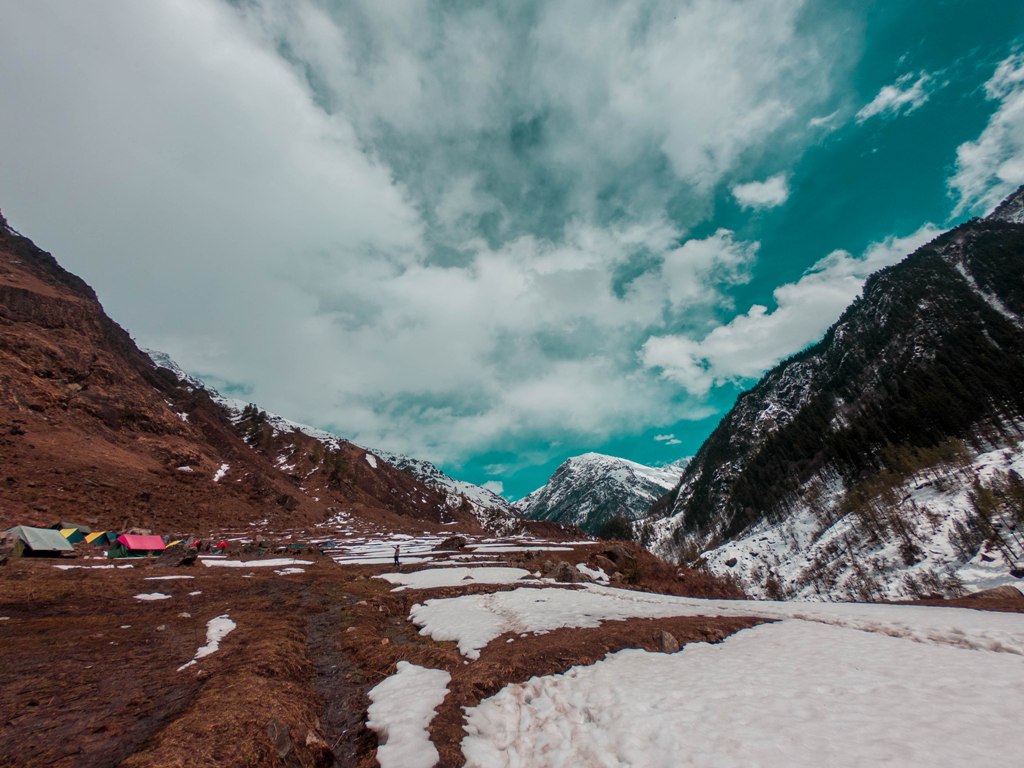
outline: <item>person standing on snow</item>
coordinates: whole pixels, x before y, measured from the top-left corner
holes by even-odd
[[[397,568],[400,564],[400,546],[395,544],[394,549],[394,564]]]

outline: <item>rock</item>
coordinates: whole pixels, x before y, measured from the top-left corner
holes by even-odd
[[[1024,594],[1014,586],[1008,585],[1007,585],[984,590],[967,595],[965,599],[976,600],[1001,600],[1014,602],[1024,605]]]
[[[662,629],[659,634],[658,641],[662,652],[667,653],[674,653],[679,651],[681,646],[678,640],[670,633]]]
[[[593,582],[592,578],[580,572],[570,563],[563,561],[556,563],[549,561],[544,561],[541,567],[541,573],[543,577],[564,583],[574,583]]]
[[[724,565],[731,568],[737,564],[738,560],[736,557],[732,557],[724,562]]]
[[[626,548],[621,545],[614,545],[604,550],[602,554],[613,562],[617,566],[622,566],[628,563],[635,562],[635,558]]]
[[[267,733],[279,757],[283,759],[292,751],[294,745],[288,728],[278,720],[273,718],[268,722],[267,729]]]
[[[598,554],[594,557],[593,562],[594,566],[604,571],[605,573],[610,574],[617,570],[615,563],[603,555]]]
[[[436,551],[462,550],[466,547],[467,541],[464,537],[456,535],[446,539],[433,548]]]

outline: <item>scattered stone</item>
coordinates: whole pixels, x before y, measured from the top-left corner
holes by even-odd
[[[593,582],[592,578],[576,569],[573,565],[565,561],[560,561],[556,563],[546,559],[541,567],[541,573],[543,577],[564,583],[576,583]]]
[[[678,640],[670,633],[662,629],[659,634],[659,642],[662,653],[675,653],[679,651],[681,646]]]
[[[736,557],[731,557],[724,562],[725,566],[732,568],[737,564],[738,560]]]
[[[288,728],[278,720],[272,717],[267,726],[267,733],[279,757],[283,759],[292,751],[294,745]]]

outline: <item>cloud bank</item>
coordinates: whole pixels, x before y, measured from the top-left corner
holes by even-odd
[[[845,251],[835,251],[818,262],[796,282],[782,285],[772,293],[776,307],[771,310],[762,305],[754,305],[746,312],[715,328],[699,341],[687,335],[654,336],[644,344],[640,355],[644,365],[660,370],[663,377],[679,384],[694,395],[705,395],[713,386],[754,378],[819,339],[860,292],[867,277],[873,272],[896,263],[908,254],[937,236],[940,230],[930,224],[903,238],[892,237],[871,246],[858,258]]]
[[[802,127],[829,101],[832,73],[827,55],[838,35],[797,0],[614,3],[577,0],[453,7],[424,3],[179,0],[64,2],[5,3],[0,35],[0,143],[0,178],[13,194],[4,209],[21,231],[49,233],[41,243],[96,286],[109,311],[147,345],[166,350],[189,369],[265,407],[374,445],[451,463],[479,451],[551,435],[591,439],[707,413],[700,404],[679,395],[678,380],[637,364],[637,349],[657,365],[659,343],[703,332],[730,303],[729,288],[747,280],[758,249],[725,230],[695,239],[687,231],[705,219],[715,196],[789,128]],[[773,178],[746,192],[752,205],[771,205],[782,193]],[[693,351],[697,361],[715,357],[706,337]]]

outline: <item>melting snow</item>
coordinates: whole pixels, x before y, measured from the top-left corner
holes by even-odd
[[[1024,749],[1024,731],[1016,720],[1024,699],[1024,673],[1020,659],[1008,655],[921,644],[897,638],[800,621],[790,621],[743,630],[719,645],[691,644],[675,655],[624,649],[595,664],[509,686],[467,712],[466,736],[461,745],[469,767],[589,765],[800,766],[926,765],[945,766],[1001,764]]]
[[[312,561],[289,558],[242,561],[201,559],[204,566],[233,567],[239,568],[262,567],[276,567],[302,565],[313,565]]]
[[[165,576],[146,577],[145,580],[175,580],[190,579],[194,579],[194,576],[188,575],[169,575]]]
[[[476,659],[484,646],[506,632],[541,633],[564,627],[594,628],[606,620],[679,616],[749,616],[773,619],[792,618],[868,631],[930,643],[1024,655],[1024,614],[982,612],[969,609],[844,603],[814,603],[699,599],[638,592],[588,584],[582,591],[557,588],[521,588],[512,591],[429,600],[411,607],[410,619],[421,628],[421,634],[458,643],[459,649],[467,658]]]
[[[178,672],[196,663],[200,659],[213,653],[218,650],[220,641],[236,628],[236,623],[228,617],[228,613],[207,621],[206,644],[198,649],[193,659],[179,667]]]
[[[408,573],[391,573],[383,574],[378,577],[398,586],[393,591],[400,591],[407,588],[420,589],[461,585],[474,583],[495,584],[503,584],[514,583],[531,576],[530,572],[520,568],[506,567],[454,567],[429,569]]]
[[[162,593],[142,593],[134,595],[135,599],[143,601],[155,601],[168,599],[172,596]]]
[[[447,695],[450,676],[447,671],[425,668],[400,660],[394,674],[369,691],[370,705],[367,711],[367,726],[378,734],[377,760],[382,768],[433,768],[440,756],[430,739],[428,729],[437,708]]]
[[[275,574],[284,576],[285,575],[300,574],[305,572],[305,569],[301,568],[291,567],[273,571]]]
[[[597,582],[605,584],[609,584],[609,578],[606,572],[600,567],[592,569],[583,563],[578,563],[575,568],[581,573],[591,578]]]
[[[216,472],[213,477],[213,482],[219,482],[227,473],[230,468],[230,465],[226,463],[220,465],[219,469]]]

